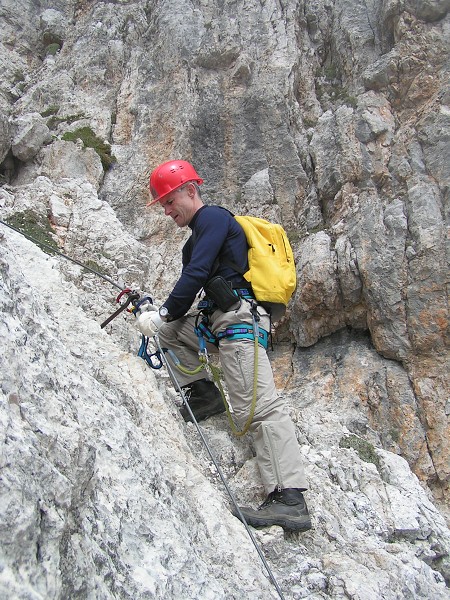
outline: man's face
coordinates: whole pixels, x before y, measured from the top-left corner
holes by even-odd
[[[197,209],[194,202],[195,190],[194,186],[188,183],[166,196],[160,203],[164,209],[165,215],[171,217],[179,227],[187,226],[191,220]]]

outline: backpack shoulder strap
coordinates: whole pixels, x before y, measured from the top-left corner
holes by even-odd
[[[237,264],[232,261],[224,261],[220,260],[220,252],[213,264],[211,271],[210,278],[214,276],[218,269],[221,264],[225,266],[231,267],[233,269],[238,273],[242,275],[246,272],[239,268]],[[197,236],[195,230],[194,228],[190,238],[191,242],[191,246],[193,249]],[[234,218],[236,217],[230,210],[224,207],[218,206],[218,207],[227,212]]]

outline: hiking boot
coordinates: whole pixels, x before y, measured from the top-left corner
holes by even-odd
[[[213,382],[206,379],[200,379],[182,388],[185,392],[186,398],[195,418],[199,422],[213,415],[225,412],[225,406],[220,392]],[[186,406],[183,404],[179,411],[186,422],[193,421]]]
[[[279,491],[276,490],[271,493],[264,502],[257,510],[246,507],[240,508],[241,512],[248,524],[256,528],[278,525],[289,531],[302,532],[311,529],[311,522],[306,503],[302,493],[299,489],[293,488],[286,488]],[[239,514],[234,510],[233,515],[240,519]]]

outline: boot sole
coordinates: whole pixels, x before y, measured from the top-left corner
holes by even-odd
[[[281,526],[283,529],[296,532],[304,532],[310,530],[312,526],[310,518],[298,518],[280,517],[276,519],[252,516],[253,517],[248,517],[244,514],[247,524],[257,529],[272,526]],[[237,514],[234,515],[239,518]]]

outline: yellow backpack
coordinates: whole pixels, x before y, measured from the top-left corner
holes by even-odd
[[[251,284],[256,300],[270,312],[273,320],[277,320],[285,314],[286,306],[295,290],[296,286],[296,271],[293,253],[286,233],[282,226],[257,217],[235,215],[234,217],[244,230],[249,248],[248,253],[249,270],[242,275]]]

